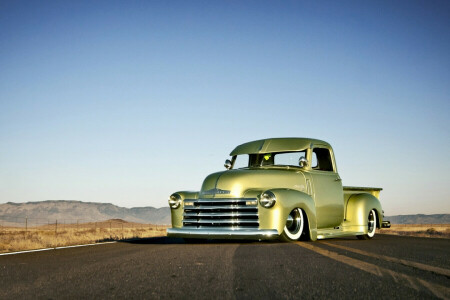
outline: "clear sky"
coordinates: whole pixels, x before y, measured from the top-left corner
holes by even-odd
[[[167,196],[178,190],[198,190],[206,174],[223,169],[223,163],[235,145],[252,140],[271,137],[311,137],[325,140],[333,145],[343,185],[384,187],[381,198],[386,215],[418,213],[450,213],[450,1],[266,1],[49,1],[0,1],[0,202],[23,202],[53,199],[70,199],[111,203],[121,206],[167,206]]]

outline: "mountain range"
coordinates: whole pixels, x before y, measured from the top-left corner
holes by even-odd
[[[130,208],[120,207],[110,203],[85,202],[74,200],[47,200],[45,201],[18,203],[7,202],[9,203],[0,204],[0,219],[13,218],[45,219],[50,220],[65,220],[69,223],[98,221],[113,219],[120,219],[131,222],[159,224],[171,224],[169,207],[156,208],[152,207],[136,207]],[[431,215],[418,214],[414,215],[405,215],[387,216],[383,219],[391,221],[392,224],[450,224],[450,214],[435,214]]]
[[[393,224],[450,224],[450,214],[433,214],[429,215],[421,214],[418,214],[414,215],[405,215],[387,216],[383,219],[388,220]]]
[[[131,222],[141,223],[164,224],[170,224],[170,211],[169,207],[156,208],[152,207],[136,207],[130,208],[120,207],[110,203],[85,202],[73,200],[47,200],[45,201],[18,203],[7,202],[9,203],[0,204],[0,219],[22,218],[35,219],[46,219],[50,221],[59,220],[64,220],[68,223],[100,221],[112,219],[120,219]]]

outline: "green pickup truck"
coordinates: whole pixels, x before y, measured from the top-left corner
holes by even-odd
[[[231,159],[225,162],[226,171],[214,173],[206,177],[199,192],[180,191],[169,196],[169,205],[171,209],[172,227],[167,230],[168,237],[181,237],[187,239],[279,239],[284,241],[313,240],[345,236],[356,236],[360,239],[372,239],[377,228],[390,226],[389,222],[383,222],[383,211],[378,197],[382,188],[354,187],[343,187],[337,168],[332,147],[326,142],[317,139],[301,138],[273,138],[249,142],[238,146],[230,153]]]

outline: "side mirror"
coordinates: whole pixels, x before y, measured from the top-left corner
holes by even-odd
[[[232,163],[228,158],[225,162],[224,167],[229,170],[230,168],[231,170],[232,164]]]
[[[302,168],[304,168],[308,166],[308,160],[306,158],[302,156],[302,157],[299,158],[299,166]]]

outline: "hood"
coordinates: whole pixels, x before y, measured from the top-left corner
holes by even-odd
[[[248,168],[244,169],[229,170],[211,174],[207,176],[202,185],[200,197],[205,198],[225,198],[252,197],[265,190],[276,188],[285,188],[303,191],[305,190],[306,182],[305,177],[301,171],[297,169],[265,168]]]

